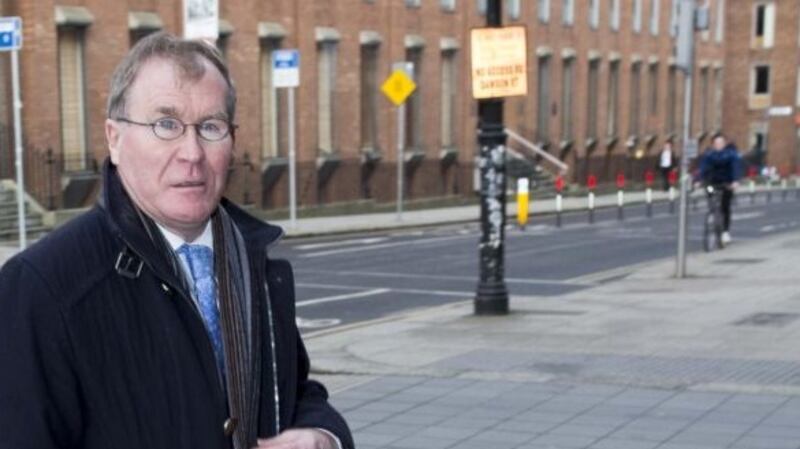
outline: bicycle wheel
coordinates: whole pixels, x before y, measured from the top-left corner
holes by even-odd
[[[710,212],[705,215],[703,234],[703,248],[706,252],[710,252],[714,249],[715,241],[715,221],[713,213]]]

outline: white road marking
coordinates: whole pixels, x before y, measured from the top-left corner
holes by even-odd
[[[442,290],[420,289],[386,288],[376,290],[386,290],[386,292],[416,294],[425,295],[444,296],[469,297],[474,296],[475,292],[462,291]],[[371,287],[363,286],[346,286],[334,284],[302,283],[297,283],[298,287],[316,288],[336,290],[361,290]],[[298,306],[302,303],[306,303],[308,301],[302,301]],[[338,295],[341,296],[351,296],[349,295]]]
[[[370,290],[347,294],[337,295],[313,299],[296,302],[296,307],[302,307],[324,303],[333,302],[378,295],[391,291],[387,288],[379,288]]]
[[[300,255],[300,257],[307,258],[312,258],[338,254],[350,253],[403,246],[419,245],[423,244],[467,238],[468,236],[457,235],[457,236],[438,237],[434,238],[386,243],[336,249],[324,251],[313,252]]]
[[[305,244],[296,246],[295,248],[302,251],[334,247],[338,246],[357,245],[365,245],[383,242],[390,239],[387,237],[374,237],[372,238],[366,238],[346,240],[319,243]]]
[[[477,281],[477,276],[434,275],[381,272],[321,270],[297,270],[298,272],[324,274],[332,274],[346,276],[378,277],[389,278],[421,279],[444,280],[471,281]],[[530,278],[505,278],[506,283],[529,284],[544,284],[567,285],[584,285],[576,282],[556,279]],[[309,284],[303,284],[309,286]]]
[[[297,327],[301,329],[316,329],[325,327],[329,327],[338,325],[341,323],[341,319],[334,318],[312,319],[305,319],[300,317],[296,317],[296,323]]]

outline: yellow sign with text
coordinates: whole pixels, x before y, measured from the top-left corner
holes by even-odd
[[[527,95],[527,50],[526,29],[522,26],[479,28],[471,29],[471,63],[472,91],[474,99],[480,99]]]

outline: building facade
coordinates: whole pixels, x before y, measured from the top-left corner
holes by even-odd
[[[297,113],[298,199],[301,206],[357,201],[390,202],[396,197],[397,110],[378,90],[397,61],[414,62],[413,76],[418,87],[405,105],[405,196],[412,198],[474,195],[477,106],[470,93],[469,64],[469,30],[485,23],[486,0],[276,0],[267,2],[220,0],[220,37],[217,44],[229,64],[239,93],[237,149],[227,194],[236,200],[266,208],[283,208],[287,206],[288,90],[272,88],[270,60],[275,49],[299,48],[301,84],[296,90]],[[568,180],[582,185],[590,174],[605,182],[620,173],[638,181],[665,140],[683,135],[683,77],[673,58],[677,0],[504,0],[503,24],[525,24],[528,38],[528,95],[505,100],[506,127],[570,164]],[[96,190],[98,165],[107,155],[103,127],[110,72],[137,39],[155,30],[182,32],[182,1],[131,0],[111,3],[97,0],[7,0],[1,4],[4,15],[20,15],[24,23],[24,46],[21,55],[24,136],[29,190],[48,207],[73,207],[90,203]],[[704,145],[711,133],[740,118],[730,116],[738,76],[730,76],[726,61],[733,56],[727,42],[738,33],[728,30],[742,9],[725,9],[725,0],[709,0],[710,29],[698,34],[692,133]],[[0,177],[13,177],[10,127],[0,127]],[[11,123],[9,102],[0,106],[0,123]],[[518,142],[509,143],[513,153],[524,159],[532,159]],[[9,98],[9,83],[0,83],[0,98]],[[8,77],[7,63],[0,57],[0,75]]]
[[[726,38],[726,58],[728,70],[725,86],[723,119],[726,132],[736,143],[740,151],[751,166],[759,168],[766,166],[775,167],[781,175],[797,174],[799,149],[800,116],[797,109],[800,103],[800,3],[791,1],[747,1],[741,7],[733,8],[727,13],[728,26]]]

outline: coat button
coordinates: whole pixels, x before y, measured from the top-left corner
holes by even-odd
[[[172,292],[170,288],[167,284],[163,283],[161,283],[161,287],[164,292],[169,295],[171,295]]]
[[[232,436],[236,428],[238,423],[238,419],[234,417],[233,417],[226,419],[223,425],[224,434],[228,437]]]

